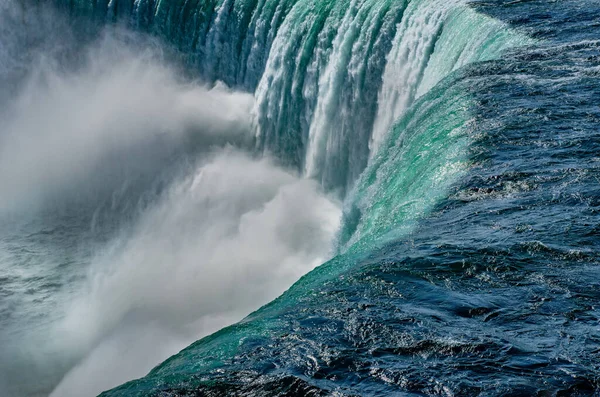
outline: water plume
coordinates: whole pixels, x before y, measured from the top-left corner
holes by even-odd
[[[218,153],[189,176],[178,183],[145,213],[129,235],[118,238],[94,260],[85,292],[75,302],[57,335],[83,351],[90,351],[84,360],[69,373],[55,391],[54,396],[84,396],[99,392],[129,379],[143,375],[155,364],[202,336],[232,322],[279,295],[294,281],[324,260],[329,251],[329,242],[337,229],[340,212],[338,205],[321,194],[315,182],[298,178],[276,167],[268,159],[255,160],[232,149]],[[121,360],[124,349],[128,358]]]
[[[93,44],[80,56],[84,59],[76,66],[66,66],[41,53],[15,98],[0,116],[3,122],[0,132],[0,183],[4,187],[0,196],[0,211],[14,211],[25,204],[36,205],[54,200],[63,200],[76,195],[87,198],[97,195],[99,190],[113,192],[125,183],[142,175],[156,174],[179,153],[226,143],[239,143],[249,135],[252,95],[233,92],[221,84],[211,87],[180,78],[177,68],[165,62],[157,45],[135,49],[122,37],[139,46],[139,40],[134,40],[126,33],[107,32],[99,42]]]
[[[37,53],[1,69],[2,79],[20,75],[13,96],[0,112],[0,217],[19,220],[24,235],[10,236],[24,244],[42,232],[49,242],[32,241],[27,273],[21,271],[23,254],[8,252],[12,249],[0,235],[0,276],[6,275],[7,304],[16,320],[0,332],[0,395],[43,395],[66,396],[91,396],[127,380],[144,375],[150,368],[198,338],[240,319],[281,293],[299,277],[325,259],[340,218],[339,204],[325,195],[318,185],[278,166],[267,157],[257,159],[243,152],[250,146],[253,95],[231,89],[219,82],[209,85],[187,78],[176,62],[167,61],[169,52],[157,41],[116,28],[106,28],[99,38],[82,43],[53,43],[50,28],[44,45],[36,47]],[[94,231],[107,218],[115,223],[100,239]],[[28,305],[31,293],[40,298],[36,305]]]

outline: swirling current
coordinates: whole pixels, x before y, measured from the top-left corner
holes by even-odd
[[[0,396],[380,396],[599,396],[600,388],[600,4],[594,0],[152,0],[4,0],[0,2]]]

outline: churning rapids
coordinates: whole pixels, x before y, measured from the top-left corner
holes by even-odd
[[[0,0],[0,396],[249,396],[360,395],[443,396],[599,396],[600,390],[600,4],[595,0],[185,0]]]

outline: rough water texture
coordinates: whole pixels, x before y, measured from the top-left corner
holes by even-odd
[[[240,145],[258,157],[268,153],[293,172],[269,169],[256,175],[276,175],[293,185],[317,181],[330,196],[326,196],[312,184],[296,193],[320,203],[343,199],[343,212],[332,259],[308,273],[278,298],[238,322],[196,342],[152,369],[146,376],[105,392],[104,396],[281,395],[522,396],[596,396],[600,389],[600,265],[599,260],[600,150],[600,6],[593,0],[464,1],[232,1],[74,1],[57,7],[74,19],[102,23],[121,22],[169,41],[190,71],[208,83],[222,81],[230,87],[254,94],[250,143]],[[282,256],[297,259],[304,249],[293,249]],[[329,217],[316,210],[312,226]],[[281,227],[296,228],[292,218],[282,218]],[[197,305],[213,305],[199,295]],[[158,211],[171,212],[161,199]],[[321,243],[331,237],[325,229]]]

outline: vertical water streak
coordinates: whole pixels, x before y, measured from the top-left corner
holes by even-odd
[[[378,109],[370,143],[371,156],[375,153],[394,122],[420,97],[429,91],[442,79],[466,64],[498,58],[507,49],[520,45],[525,45],[530,41],[510,30],[502,23],[477,13],[466,5],[463,0],[445,0],[425,1],[417,0],[411,2],[406,12],[406,16],[398,30],[393,49],[389,52],[381,90],[378,96]]]
[[[407,8],[404,18],[398,29],[397,36],[392,49],[387,58],[387,64],[383,76],[383,84],[378,96],[378,108],[370,143],[371,154],[373,153],[393,123],[410,105],[414,101],[418,87],[422,79],[429,60],[435,50],[436,41],[441,33],[445,17],[456,5],[461,0],[441,0],[427,1],[417,0],[411,2]]]
[[[298,2],[288,16],[272,47],[263,76],[256,91],[257,106],[255,112],[257,118],[256,137],[259,150],[274,152],[290,164],[304,171],[305,176],[319,180],[326,188],[339,190],[342,195],[365,167],[368,159],[368,141],[376,105],[376,98],[385,64],[385,55],[390,50],[396,27],[402,16],[405,3],[388,1],[376,2],[358,0],[339,2],[334,4],[310,1]]]

